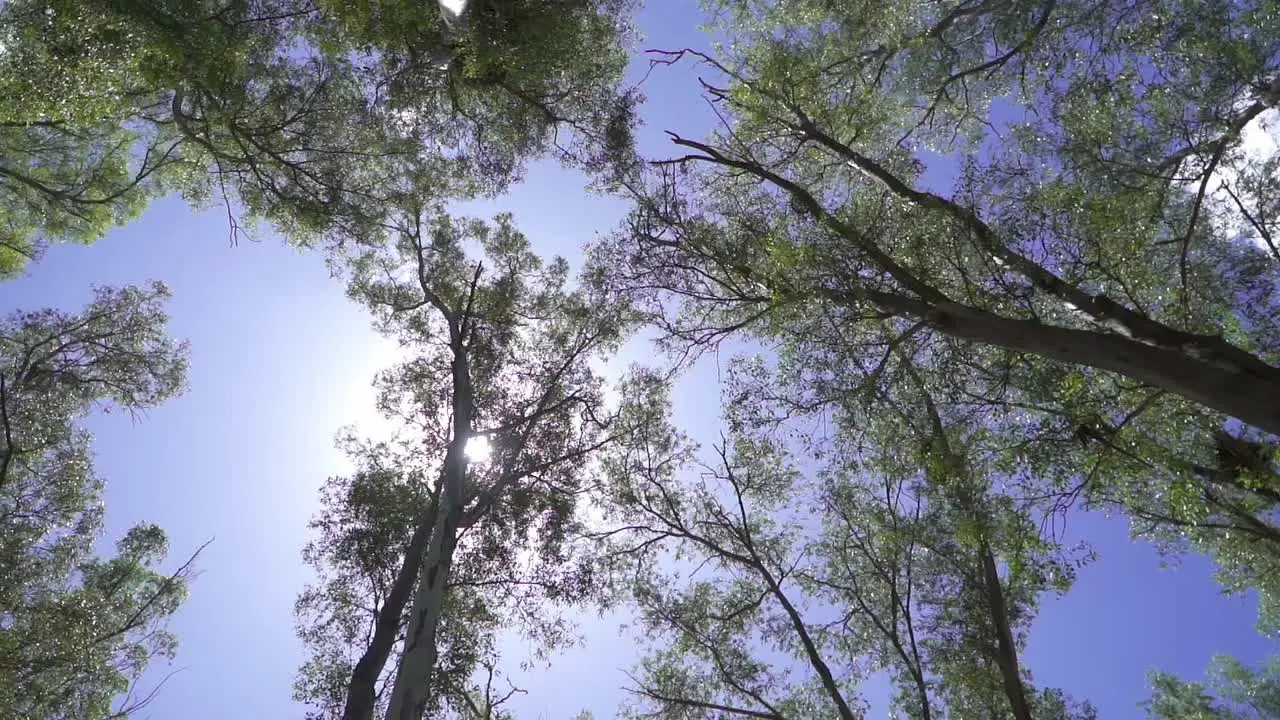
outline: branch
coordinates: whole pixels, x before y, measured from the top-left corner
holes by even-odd
[[[787,124],[805,137],[817,142],[906,202],[946,213],[970,230],[983,249],[1026,277],[1037,288],[1073,305],[1105,326],[1164,348],[1186,353],[1198,359],[1228,363],[1240,371],[1263,378],[1280,379],[1280,370],[1217,336],[1204,335],[1177,330],[1117,303],[1106,296],[1090,294],[1067,282],[1029,258],[1009,248],[989,225],[969,208],[930,192],[916,190],[882,165],[822,131],[799,106],[774,94],[767,94],[794,115],[796,120]],[[707,145],[684,139],[669,132],[675,144],[700,150],[704,155],[688,155],[665,163],[709,162],[745,171],[770,182],[787,192],[819,221],[858,246],[883,270],[923,299],[937,304],[947,298],[940,291],[922,282],[872,242],[830,214],[807,190],[756,163],[731,159]],[[1230,135],[1225,135],[1219,141],[1224,148]]]
[[[967,77],[989,70],[988,78],[1015,56],[1024,51],[1045,28],[1056,6],[1056,0],[1049,0],[1036,23],[1021,40],[1006,53],[981,64],[950,75],[933,94],[933,99],[918,123],[904,134],[896,143],[900,145],[917,129],[926,124],[935,113],[938,106],[947,93],[949,86],[957,82],[963,82]],[[929,31],[928,35],[940,38],[943,32],[960,16],[961,5]],[[986,9],[985,4],[964,14],[973,14]],[[965,87],[966,101],[968,91]]]
[[[797,204],[820,222],[857,246],[895,280],[925,301],[935,303],[944,302],[949,299],[938,289],[924,282],[882,250],[878,245],[833,215],[810,193],[799,185],[756,163],[737,160],[728,157],[706,144],[685,139],[674,133],[668,132],[674,144],[699,150],[703,155],[689,155],[672,160],[661,161],[657,164],[676,164],[691,161],[702,161],[742,170],[769,182],[790,194]]]
[[[687,707],[716,711],[744,717],[760,718],[766,720],[784,720],[784,716],[780,715],[775,712],[760,711],[680,697],[665,695],[644,686],[637,682],[637,688],[626,688],[630,692],[665,703],[671,703]]]
[[[8,411],[8,393],[5,375],[0,372],[0,420],[3,424],[3,430],[5,442],[3,459],[0,463],[0,489],[7,483],[9,470],[15,451],[13,441],[12,428]]]
[[[198,547],[192,555],[162,583],[160,589],[154,594],[118,629],[101,634],[90,641],[90,645],[94,645],[122,634],[133,628],[147,610],[175,585],[178,579],[184,576],[204,549],[213,542],[212,538]]]
[[[1185,308],[1189,302],[1187,285],[1188,271],[1188,257],[1190,245],[1199,217],[1207,186],[1212,178],[1214,171],[1221,160],[1227,148],[1227,142],[1221,142],[1212,156],[1204,171],[1203,177],[1196,195],[1187,228],[1181,243],[1179,266],[1181,283],[1183,287],[1183,303]]]
[[[1273,256],[1276,260],[1280,261],[1280,249],[1275,242],[1271,233],[1266,227],[1264,222],[1257,218],[1246,209],[1242,201],[1232,189],[1229,184],[1224,182],[1222,187],[1232,199],[1246,219],[1268,246]]]
[[[483,262],[478,262],[470,283],[464,310],[462,314],[460,332],[464,343],[472,329],[472,313],[476,290],[483,268]]]

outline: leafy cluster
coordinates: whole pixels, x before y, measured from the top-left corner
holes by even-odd
[[[368,229],[387,213],[386,186],[405,173],[417,173],[439,197],[462,197],[502,188],[519,173],[524,161],[551,148],[562,129],[576,138],[560,148],[574,157],[596,157],[610,126],[633,102],[615,91],[625,62],[627,4],[622,1],[561,3],[473,2],[455,22],[416,3],[316,3],[309,0],[92,0],[19,0],[0,7],[0,150],[0,274],[17,273],[45,241],[91,242],[140,213],[150,198],[178,191],[197,203],[218,196],[226,203],[233,237],[241,230],[239,217],[270,222],[293,243],[309,244],[329,230]]]
[[[52,310],[12,314],[0,326],[0,584],[0,715],[16,718],[102,718],[123,716],[144,705],[150,696],[136,686],[152,657],[172,657],[176,641],[163,627],[185,597],[190,561],[170,575],[157,568],[168,550],[164,531],[147,523],[132,528],[116,544],[115,556],[97,557],[93,549],[102,529],[102,480],[92,471],[89,435],[78,422],[93,407],[104,402],[125,411],[141,410],[161,402],[181,388],[185,372],[185,347],[165,338],[162,303],[168,293],[160,284],[150,288],[100,289],[87,309],[75,315]]]
[[[1280,663],[1274,657],[1261,670],[1254,670],[1227,656],[1217,656],[1210,670],[1212,695],[1202,683],[1184,682],[1168,673],[1160,672],[1152,673],[1151,681],[1155,692],[1147,707],[1152,716],[1161,720],[1192,720],[1198,718],[1233,720],[1248,718],[1264,719],[1280,715]]]

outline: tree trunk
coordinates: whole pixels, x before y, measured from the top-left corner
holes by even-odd
[[[981,568],[984,589],[997,642],[996,662],[1001,674],[1003,686],[1015,720],[1033,720],[1026,698],[1024,686],[1022,682],[1016,647],[1009,624],[1007,610],[1003,595],[1003,590],[994,558],[989,548],[984,542],[981,548]]]
[[[937,331],[962,339],[1029,353],[1052,360],[1115,372],[1183,397],[1280,436],[1280,383],[1230,363],[1199,359],[1178,351],[1156,347],[1112,333],[1058,327],[1031,320],[1006,318],[986,311],[950,302],[934,305],[893,293],[865,290],[860,293],[873,303],[890,312],[918,318]]]
[[[431,681],[437,661],[436,633],[440,621],[463,509],[463,482],[466,470],[466,462],[461,442],[454,442],[445,461],[448,469],[444,479],[443,503],[436,514],[426,561],[423,565],[410,615],[408,630],[387,713],[386,720],[421,720],[431,697]]]
[[[429,507],[414,532],[391,590],[377,617],[374,634],[368,646],[353,670],[348,686],[342,720],[372,720],[376,697],[376,683],[394,646],[400,626],[400,620],[418,577],[427,545],[436,521],[443,481],[434,493]]]

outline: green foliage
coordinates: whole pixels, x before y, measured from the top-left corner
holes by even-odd
[[[1193,548],[1213,554],[1227,590],[1259,589],[1263,597],[1260,628],[1273,632],[1277,622],[1277,471],[1272,458],[1245,472],[1222,457],[1223,436],[1270,449],[1280,425],[1280,325],[1276,324],[1280,258],[1266,243],[1274,231],[1268,205],[1280,190],[1275,161],[1249,157],[1242,146],[1243,129],[1274,113],[1279,19],[1273,3],[1102,3],[762,2],[723,0],[725,42],[713,57],[688,51],[657,57],[664,62],[696,62],[727,126],[703,140],[674,135],[674,155],[629,186],[636,204],[623,228],[591,249],[592,277],[645,310],[668,348],[704,352],[736,332],[746,334],[779,354],[786,390],[760,385],[750,391],[787,399],[788,411],[859,407],[859,428],[926,388],[944,422],[985,437],[987,471],[1054,516],[1081,505],[1128,512],[1136,534],[1159,539],[1171,553]],[[952,188],[927,171],[939,154],[963,161]],[[941,457],[895,457],[897,465],[937,464]],[[973,529],[955,526],[968,543]]]
[[[663,419],[664,391],[639,377],[628,388],[627,414],[635,423],[634,441],[611,452],[605,465],[610,483],[604,529],[596,533],[627,596],[640,610],[639,634],[650,649],[633,680],[637,700],[628,717],[698,718],[711,711],[763,717],[861,717],[858,682],[868,673],[885,671],[894,682],[894,710],[908,718],[1015,716],[1090,718],[1093,711],[1054,690],[1035,691],[1016,657],[1042,595],[1065,592],[1088,553],[1063,548],[1041,533],[1026,503],[990,488],[983,435],[954,425],[941,440],[927,400],[893,410],[882,406],[878,419],[855,417],[856,404],[836,411],[837,425],[828,432],[803,433],[807,412],[779,401],[780,377],[760,363],[742,362],[730,377],[729,436],[707,465],[697,463],[698,451]],[[1006,666],[1016,679],[1016,693],[1031,714],[1017,712],[1001,671]]]
[[[585,161],[605,143],[611,122],[629,109],[633,99],[616,94],[627,61],[625,44],[630,40],[629,19],[634,0],[469,0],[460,19],[446,22],[449,11],[409,0],[352,3],[328,0],[320,4],[329,22],[313,32],[314,41],[338,52],[368,52],[370,69],[379,79],[379,101],[410,132],[436,148],[450,148],[482,181],[498,187],[520,169],[523,158],[554,148]]]
[[[1167,672],[1154,672],[1149,674],[1154,696],[1144,704],[1150,717],[1165,720],[1269,720],[1280,716],[1280,659],[1272,657],[1263,668],[1256,670],[1248,668],[1235,659],[1227,656],[1217,656],[1210,669],[1209,689],[1200,683],[1182,681]]]
[[[111,227],[132,220],[141,210],[156,186],[147,179],[154,171],[171,163],[172,141],[154,138],[138,141],[139,133],[100,124],[73,131],[61,124],[38,124],[19,128],[0,124],[0,193],[0,278],[16,274],[38,253],[40,238],[56,238],[65,241],[87,243],[99,238]],[[145,144],[147,157],[139,164],[132,161],[136,145]]]
[[[256,33],[236,31],[233,13],[220,22],[214,11],[221,3],[71,2],[64,0],[19,0],[0,7],[0,25],[4,31],[0,68],[0,134],[4,160],[0,165],[0,244],[0,273],[17,273],[44,241],[93,242],[108,230],[135,217],[152,197],[176,188],[197,194],[206,182],[205,165],[184,150],[182,139],[169,114],[169,94],[185,80],[194,82],[227,75],[256,43],[259,52],[271,50]]]
[[[418,173],[439,197],[470,196],[479,191],[500,189],[519,173],[524,161],[555,146],[589,167],[602,168],[619,152],[634,100],[615,91],[625,64],[627,3],[622,0],[549,4],[481,3],[468,11],[465,33],[450,31],[439,15],[413,3],[313,3],[308,0],[14,0],[0,10],[0,275],[17,273],[45,242],[91,242],[137,215],[152,197],[177,191],[196,203],[217,196],[226,202],[233,236],[241,230],[237,215],[270,223],[300,245],[314,242],[328,231],[369,232],[386,215],[392,178]],[[443,51],[447,66],[428,60]]]
[[[102,527],[101,482],[92,469],[89,435],[76,422],[94,406],[103,402],[128,412],[152,407],[181,389],[185,372],[185,348],[165,337],[163,303],[168,291],[158,284],[149,288],[99,289],[92,304],[76,315],[50,310],[12,314],[0,328],[0,537],[0,716],[36,720],[47,718],[111,718],[127,716],[150,698],[135,687],[152,657],[171,658],[177,643],[163,626],[185,598],[190,562],[168,576],[157,569],[168,548],[163,530],[151,524],[137,525],[117,542],[114,557],[96,557],[92,549]]]

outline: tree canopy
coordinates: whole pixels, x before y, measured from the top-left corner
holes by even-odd
[[[102,531],[102,480],[93,472],[89,435],[78,421],[98,403],[129,412],[151,407],[182,389],[185,372],[185,347],[165,338],[163,303],[168,291],[158,284],[149,288],[99,288],[91,305],[78,314],[49,310],[14,313],[0,324],[0,656],[0,714],[14,718],[109,718],[125,716],[146,704],[150,692],[138,684],[152,657],[172,657],[176,640],[163,626],[185,597],[190,561],[169,574],[158,569],[168,550],[164,531],[155,525],[139,524],[117,541],[114,557],[96,557],[93,546]]]
[[[688,49],[656,52],[655,63],[698,63],[704,91],[725,125],[704,140],[671,134],[675,154],[631,175],[626,185],[636,205],[624,227],[592,250],[600,282],[644,307],[671,347],[698,351],[741,333],[767,344],[786,360],[793,404],[810,409],[852,393],[865,397],[868,417],[879,413],[914,373],[934,397],[945,422],[963,421],[1000,436],[1001,469],[1061,510],[1076,503],[1125,509],[1143,534],[1213,552],[1228,589],[1258,588],[1264,596],[1261,628],[1275,630],[1276,448],[1278,375],[1274,294],[1279,276],[1267,205],[1277,192],[1275,158],[1257,161],[1241,149],[1242,128],[1276,106],[1275,9],[1266,3],[1216,6],[1223,21],[1208,23],[1183,3],[1037,3],[1016,9],[999,3],[723,3],[729,38],[717,56]],[[928,164],[937,155],[958,156],[952,188]]]
[[[378,412],[396,428],[387,438],[339,435],[353,470],[326,479],[302,559],[315,573],[295,602],[297,636],[307,651],[292,693],[315,719],[514,718],[515,671],[501,640],[519,636],[544,659],[573,642],[574,612],[590,607],[631,615],[642,656],[631,672],[624,718],[860,719],[872,713],[871,683],[887,677],[891,718],[1092,720],[1091,699],[1039,683],[1023,658],[1040,606],[1068,593],[1099,556],[1091,544],[1067,544],[1060,529],[1084,511],[1118,513],[1167,556],[1208,554],[1223,592],[1258,597],[1258,632],[1280,634],[1280,152],[1260,157],[1245,140],[1280,113],[1280,11],[1275,2],[1210,0],[705,0],[719,34],[712,49],[669,47],[633,56],[632,0],[13,0],[0,4],[0,279],[20,274],[48,242],[92,243],[167,194],[225,206],[231,236],[262,222],[295,246],[320,247],[349,294],[402,356],[375,379]],[[164,627],[184,599],[192,561],[164,572],[165,532],[142,523],[117,540],[115,554],[94,552],[104,513],[83,419],[96,406],[135,412],[171,398],[185,385],[186,347],[165,335],[164,285],[99,290],[86,310],[17,312],[0,324],[0,716],[38,720],[127,717],[147,702],[148,661],[173,656],[177,641]],[[573,259],[539,257],[511,214],[472,219],[452,205],[506,191],[530,162],[552,156],[628,203],[625,217]],[[1223,655],[1201,683],[1153,667],[1145,713],[1163,720],[1280,718],[1276,659],[1260,669]],[[621,82],[630,62],[653,73],[692,69],[718,126],[670,129],[660,153],[635,141],[644,97]],[[728,347],[719,444],[698,443],[670,412],[681,371]],[[617,351],[630,340],[662,351],[623,373]]]
[[[308,560],[321,568],[324,583],[305,592],[298,605],[303,638],[318,650],[299,677],[298,696],[319,706],[318,716],[365,720],[377,709],[389,717],[418,718],[428,709],[475,702],[466,686],[471,673],[485,662],[493,673],[492,636],[499,628],[522,627],[551,647],[565,640],[554,614],[543,618],[542,601],[579,602],[594,595],[590,561],[573,541],[580,523],[576,499],[596,482],[582,464],[619,434],[602,398],[603,384],[591,366],[616,346],[625,317],[569,284],[568,264],[560,257],[544,265],[506,215],[489,222],[452,217],[419,196],[408,195],[385,226],[385,244],[364,247],[346,260],[350,296],[370,308],[381,331],[397,339],[411,357],[378,378],[379,410],[402,428],[394,444],[352,444],[363,469],[355,477],[330,481],[325,511],[315,524],[322,536],[308,551]]]
[[[983,463],[985,435],[970,428],[944,426],[931,399],[916,392],[917,403],[864,431],[844,412],[820,454],[791,451],[770,422],[759,422],[771,403],[756,394],[729,412],[729,432],[700,473],[691,447],[663,416],[661,402],[647,406],[641,441],[609,456],[611,525],[598,533],[622,573],[639,575],[628,583],[654,650],[642,663],[633,690],[638,702],[633,717],[746,716],[766,718],[811,717],[860,718],[867,712],[858,685],[873,672],[886,672],[893,681],[893,711],[906,718],[999,717],[1092,718],[1093,710],[1054,689],[1035,689],[1017,657],[1042,596],[1066,592],[1088,552],[1064,547],[1041,533],[1030,505],[993,487],[994,469]],[[871,441],[871,452],[857,450]]]
[[[626,4],[623,0],[550,4],[493,1],[468,4],[460,17],[425,11],[418,3],[355,4],[284,0],[109,1],[17,0],[0,8],[4,36],[0,57],[0,135],[4,159],[0,169],[0,274],[17,273],[43,242],[91,242],[136,216],[152,197],[179,191],[198,204],[215,197],[226,203],[233,237],[241,228],[240,217],[265,220],[301,245],[334,228],[368,227],[387,210],[386,184],[400,171],[427,172],[437,177],[434,191],[444,198],[500,189],[517,176],[525,160],[549,149],[560,138],[562,152],[587,161],[586,138],[601,138],[629,109],[631,100],[615,91],[625,62]]]

